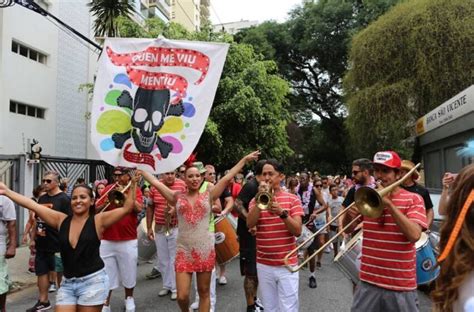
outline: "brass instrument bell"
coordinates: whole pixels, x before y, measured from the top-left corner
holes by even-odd
[[[272,205],[273,197],[273,190],[269,191],[267,188],[266,190],[258,192],[255,197],[256,202],[256,206],[261,210],[266,210]]]

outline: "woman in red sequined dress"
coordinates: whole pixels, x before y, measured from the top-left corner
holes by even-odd
[[[182,312],[189,312],[189,295],[193,272],[196,271],[199,297],[199,312],[210,311],[210,289],[211,273],[215,264],[214,232],[209,231],[211,216],[211,203],[218,199],[231,180],[244,166],[248,162],[258,159],[260,152],[256,150],[243,158],[211,189],[203,193],[198,193],[202,180],[198,168],[191,166],[186,168],[184,180],[187,187],[187,193],[181,193],[172,191],[152,175],[146,172],[142,172],[143,177],[157,189],[174,209],[169,213],[176,213],[178,217],[178,227],[177,248],[175,262],[177,293],[177,301]]]

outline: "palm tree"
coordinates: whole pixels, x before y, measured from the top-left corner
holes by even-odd
[[[92,1],[89,3],[91,15],[95,17],[94,28],[94,32],[96,37],[101,37],[105,36],[110,37],[115,37],[117,34],[117,24],[116,20],[120,15],[128,19],[133,14],[135,10],[132,4],[127,0],[90,0]]]

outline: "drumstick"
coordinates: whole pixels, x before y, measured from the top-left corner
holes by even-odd
[[[444,250],[443,251],[438,259],[438,262],[445,260],[448,255],[453,247],[463,224],[468,210],[474,200],[474,190],[471,190],[471,191],[464,204],[454,226],[453,231],[452,231]]]

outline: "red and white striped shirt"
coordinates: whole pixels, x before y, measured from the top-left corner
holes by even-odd
[[[165,225],[166,223],[165,217],[164,213],[167,202],[165,198],[158,191],[154,186],[150,190],[150,195],[151,201],[153,205],[154,210],[155,222],[158,225]],[[186,193],[186,186],[184,182],[180,179],[175,179],[174,183],[170,186],[166,186],[173,191],[178,191],[182,193]],[[172,216],[170,226],[173,227],[177,225],[177,220],[175,216]],[[159,181],[163,183],[163,179]]]
[[[273,266],[284,266],[283,258],[296,247],[296,243],[295,236],[290,232],[282,219],[277,215],[272,214],[267,211],[261,211],[257,224],[256,244],[257,256],[257,262],[263,264]],[[304,215],[300,200],[296,195],[283,191],[279,191],[273,195],[273,200],[277,202],[283,210],[287,210],[290,217],[300,216]],[[297,264],[297,257],[296,253],[289,258],[289,262],[292,266]],[[249,210],[255,209],[255,198],[249,203]]]
[[[376,219],[372,218],[363,217],[363,231],[362,252],[360,274],[360,279],[365,282],[376,285],[382,288],[398,291],[408,291],[415,290],[417,286],[416,281],[416,250],[415,243],[411,243],[401,231],[388,209],[384,208],[382,216]],[[418,224],[424,229],[427,227],[426,222],[426,214],[423,199],[418,195],[407,191],[403,189],[399,189],[396,193],[390,195],[390,199],[397,208],[410,220]]]

